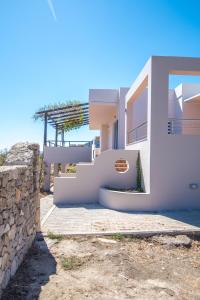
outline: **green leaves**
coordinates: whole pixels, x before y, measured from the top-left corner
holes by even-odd
[[[138,155],[136,163],[137,174],[136,179],[136,186],[137,184],[136,188],[139,192],[143,192],[142,183],[142,174],[141,163],[140,158],[140,154],[138,151]]]
[[[69,100],[71,101],[62,102],[46,105],[42,107],[32,116],[35,121],[39,120],[43,121],[44,119],[45,113],[41,113],[39,112],[43,112],[56,109],[63,108],[63,109],[59,115],[59,110],[57,115],[56,122],[58,124],[62,123],[62,125],[58,125],[58,133],[61,133],[62,129],[64,132],[68,132],[68,131],[80,128],[83,124],[84,122],[84,118],[82,106],[79,106],[80,102],[81,101],[75,100]],[[53,112],[48,112],[48,116],[49,120],[53,119]],[[66,116],[66,122],[63,118],[62,114],[66,114],[65,115],[69,114],[69,117]],[[75,115],[73,118],[73,114]],[[68,106],[70,107],[65,107]],[[52,119],[51,117],[52,114]]]

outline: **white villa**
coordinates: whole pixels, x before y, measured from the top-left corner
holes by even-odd
[[[45,186],[49,189],[49,179],[50,165],[61,163],[63,167],[68,163],[77,163],[77,172],[69,177],[62,173],[60,177],[55,177],[54,186],[54,204],[59,205],[66,204],[99,202],[106,207],[119,210],[130,211],[145,211],[187,209],[200,209],[200,84],[180,84],[174,89],[169,89],[169,74],[186,75],[200,75],[200,58],[166,57],[153,56],[148,61],[130,88],[108,89],[90,89],[89,94],[89,126],[91,130],[100,130],[100,150],[101,154],[96,157],[96,150],[93,143],[87,143],[80,147],[75,146],[69,147],[50,147],[46,145],[44,149],[44,158],[47,168]],[[142,192],[131,191],[137,187],[137,162],[139,156],[142,174]]]

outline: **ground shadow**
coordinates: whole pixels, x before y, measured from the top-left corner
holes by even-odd
[[[81,204],[77,203],[78,204],[74,203],[76,204],[55,204],[56,207],[61,208],[84,208],[88,210],[99,209],[99,210],[104,209],[108,209],[104,207],[97,203],[79,203]]]
[[[178,221],[198,227],[200,230],[200,210],[181,210],[177,211],[168,211],[160,212],[159,214],[163,216],[167,217],[171,219],[174,219]]]
[[[4,291],[2,297],[3,300],[35,300],[39,299],[40,291],[41,293],[42,286],[46,285],[49,280],[50,276],[56,273],[56,262],[49,250],[49,248],[41,235],[38,235],[29,251],[28,252],[23,262],[5,290]]]

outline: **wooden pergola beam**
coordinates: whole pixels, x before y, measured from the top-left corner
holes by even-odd
[[[51,120],[55,120],[61,118],[65,118],[77,116],[80,116],[80,114],[82,115],[89,114],[89,110],[88,109],[80,112],[79,112],[68,114],[60,114],[55,116],[53,115],[54,116],[51,115],[47,117]]]
[[[48,113],[48,116],[51,117],[62,115],[62,116],[65,115],[67,116],[75,113],[80,113],[85,111],[89,111],[89,106],[85,107],[81,107],[80,110],[76,109],[71,110],[71,109],[67,111],[68,110],[62,111],[61,111],[53,113]]]
[[[52,126],[55,125],[55,126],[58,125],[64,125],[68,123],[69,122],[64,120],[62,121],[55,122],[51,124]],[[86,118],[81,121],[83,122],[79,124],[81,125],[83,123],[89,121],[89,118]],[[79,119],[73,119],[73,121],[77,121],[78,123]]]
[[[83,103],[72,105],[68,105],[61,107],[53,109],[50,109],[39,111],[35,114],[41,117],[41,118],[44,122],[44,135],[43,142],[45,147],[47,144],[47,128],[49,123],[54,129],[55,127],[55,144],[57,147],[58,141],[58,134],[60,130],[62,134],[61,139],[62,137],[62,141],[64,141],[64,137],[65,125],[69,122],[70,125],[70,122],[74,121],[74,125],[72,125],[72,129],[78,127],[84,126],[89,124],[89,106],[88,101],[87,103]]]
[[[57,126],[58,130],[62,130],[64,128],[64,124],[57,124]],[[81,126],[84,126],[89,124],[89,121],[86,121],[82,123]],[[52,125],[53,128],[56,128],[56,125]]]
[[[87,115],[85,114],[86,115],[81,115],[79,118],[79,115],[68,118],[63,118],[65,117],[57,119],[52,119],[48,120],[48,123],[51,124],[56,123],[60,121],[62,122],[62,121],[66,122],[70,121],[77,120],[77,121],[81,119],[80,118],[84,119],[89,117],[88,113]]]

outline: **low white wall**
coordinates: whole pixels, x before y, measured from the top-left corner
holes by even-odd
[[[88,146],[78,147],[79,146],[73,147],[74,146],[70,147],[44,147],[44,161],[47,163],[59,163],[63,164],[72,163],[87,162],[91,162],[92,158],[92,146]]]
[[[73,147],[44,147],[44,152],[45,174],[44,183],[43,187],[44,191],[49,191],[50,189],[50,180],[51,164],[54,164],[54,176],[57,176],[58,172],[58,164],[60,163],[62,166],[62,170],[64,170],[66,165],[70,163],[89,162],[93,161],[92,160],[92,148],[93,150],[92,144],[91,146]]]
[[[141,202],[143,203],[147,202],[146,204],[148,205],[148,200],[149,194],[143,193],[135,193],[127,192],[113,191],[108,189],[102,188],[100,188],[99,193],[99,203],[105,207],[122,211],[141,210]]]
[[[102,153],[99,157],[97,157],[93,164],[77,164],[77,174],[76,178],[56,177],[54,181],[54,204],[61,204],[84,203],[98,202],[99,189],[100,187],[111,186],[109,187],[128,188],[136,186],[136,163],[138,151],[128,150],[107,150]],[[120,173],[115,170],[115,162],[119,159],[126,159],[129,164],[129,170],[124,173]]]

